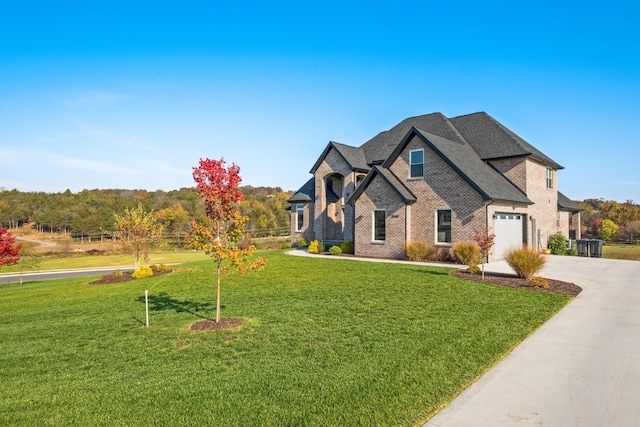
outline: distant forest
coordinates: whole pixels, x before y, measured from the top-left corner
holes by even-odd
[[[203,206],[195,188],[182,188],[166,192],[161,190],[156,191],[112,189],[106,190],[84,190],[78,193],[68,191],[57,193],[8,191],[0,189],[0,226],[11,230],[29,223],[37,232],[64,234],[83,239],[103,236],[114,229],[114,213],[121,214],[125,209],[134,207],[141,203],[147,211],[153,211],[164,227],[166,238],[180,242],[190,230],[191,219],[202,219],[204,215]],[[244,199],[240,204],[241,213],[249,217],[248,230],[252,237],[257,237],[289,234],[290,214],[287,201],[293,192],[286,192],[278,187],[263,187],[243,186]],[[599,199],[588,199],[576,202],[582,206],[581,221],[582,235],[586,237],[598,237],[598,229],[603,220],[608,219],[620,227],[615,239],[634,241],[640,233],[640,206],[631,200],[621,203],[615,201]]]
[[[156,191],[111,189],[107,190],[84,190],[78,193],[73,193],[69,190],[59,193],[8,191],[0,191],[0,226],[13,229],[29,223],[37,232],[66,234],[82,239],[102,236],[114,229],[114,214],[121,214],[125,209],[135,207],[140,203],[148,211],[153,211],[164,228],[166,237],[181,241],[190,230],[191,219],[202,219],[204,215],[204,208],[195,188],[182,188],[167,192],[160,190]],[[240,204],[241,213],[249,217],[248,230],[254,237],[288,234],[290,219],[287,201],[291,194],[278,187],[261,187],[243,186],[244,199]]]

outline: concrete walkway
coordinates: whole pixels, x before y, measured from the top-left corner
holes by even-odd
[[[541,276],[572,282],[584,288],[582,293],[520,345],[502,361],[462,393],[428,422],[425,427],[498,426],[629,426],[640,425],[640,262],[589,258],[549,256]],[[505,272],[511,269],[502,261],[486,265],[487,270]]]

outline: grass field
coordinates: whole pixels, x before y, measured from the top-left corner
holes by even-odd
[[[15,265],[2,266],[1,273],[42,270],[67,269],[78,268],[101,267],[113,267],[128,266],[133,267],[133,259],[131,255],[84,255],[37,258],[36,260],[26,260]],[[200,261],[210,258],[202,252],[190,251],[166,251],[150,253],[149,260],[145,265],[162,264],[171,264]]]
[[[90,277],[0,287],[0,425],[152,425],[299,426],[418,425],[426,420],[568,302],[568,297],[463,282],[448,275],[447,269],[342,260],[292,257],[277,251],[262,253],[269,260],[265,270],[243,276],[229,275],[223,278],[223,317],[243,317],[246,323],[235,331],[189,332],[189,324],[215,315],[212,261],[195,262],[196,272],[178,272],[163,276],[113,285],[90,285]],[[144,290],[149,289],[150,328],[144,326]]]
[[[628,244],[621,244],[619,243],[615,244],[611,243],[603,246],[603,258],[617,259],[636,260],[640,261],[640,245]]]

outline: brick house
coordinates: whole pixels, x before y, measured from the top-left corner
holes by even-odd
[[[557,190],[557,173],[562,167],[486,113],[480,112],[451,118],[435,113],[406,119],[389,130],[382,132],[359,147],[330,142],[311,169],[313,177],[289,199],[292,212],[291,230],[292,242],[303,236],[308,242],[315,239],[327,242],[353,241],[356,255],[386,258],[406,258],[405,245],[412,241],[424,241],[448,250],[456,241],[473,241],[474,229],[486,230],[497,235],[490,260],[502,258],[504,251],[510,247],[526,245],[538,249],[545,248],[549,236],[560,231],[567,237],[580,238],[580,207]]]

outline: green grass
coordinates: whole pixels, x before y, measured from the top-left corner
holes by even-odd
[[[129,255],[81,255],[76,256],[40,258],[35,261],[31,260],[14,265],[3,266],[1,273],[41,270],[66,269],[95,267],[128,266],[133,266],[133,258]],[[142,262],[147,265],[181,263],[199,261],[210,258],[202,252],[191,251],[169,252],[151,252],[149,258],[149,262]]]
[[[511,349],[569,301],[568,297],[468,283],[449,276],[447,269],[341,260],[292,257],[276,251],[262,253],[268,260],[267,269],[258,273],[224,276],[222,293],[223,317],[243,317],[246,323],[236,331],[188,332],[190,323],[215,316],[214,278],[211,261],[192,264],[200,270],[111,285],[90,285],[91,277],[0,287],[0,425],[222,425],[229,426],[332,425],[419,425],[505,355]],[[144,326],[144,289],[150,289],[150,328]]]

